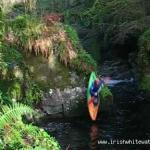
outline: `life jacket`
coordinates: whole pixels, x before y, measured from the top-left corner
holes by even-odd
[[[99,92],[98,93],[102,90],[101,89],[104,85],[104,81],[102,80],[101,79],[98,85],[94,84],[94,81],[91,86],[90,91],[91,96],[95,96],[95,93]],[[98,95],[97,94],[97,96],[98,96]]]

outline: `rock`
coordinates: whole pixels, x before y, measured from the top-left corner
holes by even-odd
[[[42,108],[47,114],[52,116],[55,117],[78,117],[84,114],[86,115],[87,114],[86,103],[86,96],[85,98],[86,89],[81,87],[77,87],[73,88],[66,88],[63,90],[58,89],[54,90],[53,88],[53,93],[50,95],[47,93],[44,98],[42,102]]]
[[[79,76],[74,72],[70,72],[69,68],[68,68],[61,64],[58,60],[53,57],[51,59],[47,59],[41,56],[39,56],[35,57],[31,55],[25,57],[25,61],[28,66],[30,69],[30,73],[34,79],[35,82],[41,87],[45,89],[50,89],[54,88],[56,89],[58,88],[63,89],[67,87],[74,87],[79,86],[84,83],[82,83]]]
[[[46,93],[42,102],[42,108],[44,111],[45,112],[53,118],[61,118],[68,117],[66,118],[75,117],[87,116],[88,114],[87,102],[86,97],[86,88],[82,86],[80,87],[68,88],[62,89],[64,90],[56,89],[50,89],[54,92],[51,92],[51,96],[49,93]],[[104,95],[100,98],[104,99],[101,101],[104,103],[100,103],[104,106],[101,106],[101,111],[108,111],[108,110],[112,104],[112,99],[110,98],[111,94],[107,95],[106,94],[106,90],[103,91],[105,92]]]
[[[27,121],[31,123],[40,123],[42,118],[43,118],[47,115],[43,112],[41,111],[43,110],[37,109],[32,113],[34,114],[30,115],[28,114],[24,115],[24,116]]]
[[[105,61],[101,67],[100,69],[100,73],[98,73],[105,77],[106,75],[106,77],[110,76],[112,79],[119,80],[128,80],[132,78],[130,77],[136,77],[134,76],[135,74],[132,69],[130,69],[127,63],[128,62],[125,62],[121,60],[113,60],[109,61]]]

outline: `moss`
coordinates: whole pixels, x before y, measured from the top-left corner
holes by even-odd
[[[12,81],[4,80],[0,80],[0,104],[10,104],[12,102],[9,96],[8,97],[8,92],[7,92],[9,87],[12,83]]]
[[[42,32],[44,28],[43,25],[44,25],[41,21],[40,22],[38,18],[28,15],[20,15],[18,16],[14,19],[10,20],[9,23],[11,25],[9,25],[16,39],[18,40],[17,45],[19,48],[24,47],[25,50],[28,46],[29,47],[31,46],[29,45],[32,41],[33,40],[37,39],[40,36],[42,36]]]
[[[21,104],[17,103],[14,103],[13,106],[1,106],[1,110],[0,112],[1,116],[0,121],[0,129],[1,127],[0,134],[0,148],[5,149],[15,150],[22,149],[32,149],[40,147],[42,149],[59,150],[60,148],[60,146],[57,141],[46,132],[44,130],[30,124],[28,125],[23,123],[22,120],[22,116],[23,114],[30,115],[34,112],[32,108],[26,105]]]
[[[11,99],[17,101],[21,99],[22,97],[22,93],[21,84],[18,82],[14,81],[11,86],[9,86],[8,90],[8,94]]]
[[[142,76],[140,84],[140,88],[144,90],[150,91],[150,75],[148,73],[146,76],[146,74]]]
[[[71,63],[70,62],[70,66],[74,68],[77,72],[82,73],[84,72],[86,74],[90,73],[91,71],[95,71],[97,66],[95,61],[90,54],[83,49],[80,43],[80,41],[76,31],[73,27],[69,25],[65,25],[65,30],[68,36],[71,41],[71,42],[77,53],[77,57],[73,59]]]
[[[0,89],[3,93],[7,93],[8,89],[8,87],[12,85],[13,81],[5,80],[0,80]]]
[[[69,25],[65,25],[64,27],[66,32],[72,43],[74,48],[77,49],[78,49],[80,45],[79,38],[76,31],[73,27]]]
[[[18,52],[15,48],[11,47],[10,46],[5,44],[4,42],[3,44],[0,48],[0,74],[2,79],[5,78],[3,79],[9,78],[7,79],[15,78],[15,73],[13,71],[14,67],[17,66],[18,66],[18,70],[21,71],[20,69],[22,69],[23,65],[23,58],[22,54]]]
[[[44,90],[46,90],[50,88],[58,88],[63,89],[68,86],[70,86],[72,85],[70,80],[70,76],[69,69],[60,63],[59,62],[56,58],[55,63],[55,67],[53,69],[49,67],[48,60],[45,58],[41,56],[34,57],[32,55],[25,58],[25,61],[28,66],[30,70],[30,75],[32,80],[33,80]]]
[[[35,126],[30,125],[26,125],[21,122],[16,122],[16,124],[12,124],[10,127],[8,124],[7,128],[4,129],[2,136],[1,141],[3,144],[3,148],[6,149],[16,150],[17,149],[34,149],[38,148],[42,149],[59,150],[61,149],[59,144],[58,143],[55,138],[52,137],[46,132],[42,129],[39,128]]]
[[[83,49],[79,51],[78,54],[77,58],[73,59],[72,64],[72,66],[77,72],[87,74],[91,73],[92,71],[96,71],[97,67],[96,61],[92,58],[90,54],[89,54],[84,50]]]
[[[25,98],[24,98],[27,103],[32,105],[37,102],[40,97],[40,91],[39,87],[41,86],[42,90],[46,90],[50,88],[58,88],[63,89],[69,86],[74,86],[71,81],[70,76],[70,68],[78,72],[86,74],[96,70],[96,63],[89,53],[83,50],[82,46],[80,44],[79,39],[77,33],[74,28],[68,25],[63,26],[60,22],[61,25],[52,25],[48,27],[43,23],[36,18],[32,16],[26,15],[19,15],[9,21],[10,25],[9,26],[8,35],[10,31],[13,34],[17,41],[14,41],[14,43],[7,43],[2,52],[4,54],[3,59],[10,68],[7,69],[13,72],[13,68],[17,63],[17,65],[22,63],[22,59],[27,66],[30,71],[29,75],[29,79],[25,79],[24,69],[21,74],[21,69],[16,69],[15,75],[23,78],[23,82],[27,82],[28,87],[26,88],[24,94]],[[64,42],[57,41],[57,42],[53,41],[52,47],[53,54],[56,59],[47,60],[47,59],[39,55],[36,57],[32,54],[34,48],[32,44],[38,39],[42,39],[48,36],[48,37],[54,34],[53,27],[54,29],[58,28],[56,33],[61,32],[62,35],[64,31],[64,34],[66,38]],[[12,85],[14,86],[10,86],[9,91],[10,97],[16,99],[22,99],[22,97],[18,90],[22,89],[17,85]],[[63,57],[65,62],[67,61],[67,65],[65,66],[58,62],[58,57],[60,54]],[[27,56],[21,56],[24,55],[15,49],[26,50]],[[37,54],[45,53],[45,47],[39,53]],[[38,83],[35,87],[33,83]],[[11,79],[14,80],[14,75]],[[64,30],[66,31],[67,35],[65,34]],[[44,43],[42,46],[47,44]],[[50,52],[49,48],[47,51]],[[31,79],[33,81],[31,84]],[[38,48],[38,50],[42,47]],[[46,31],[46,36],[45,34]]]
[[[30,82],[28,86],[25,90],[24,93],[25,91],[24,99],[23,97],[23,102],[27,104],[27,105],[34,106],[34,107],[42,100],[43,96],[43,92],[40,87],[36,84],[32,82]]]

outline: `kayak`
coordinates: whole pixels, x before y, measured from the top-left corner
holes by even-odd
[[[92,72],[90,76],[90,78],[88,83],[87,96],[87,101],[88,109],[90,116],[93,121],[95,121],[97,118],[98,113],[100,104],[100,99],[98,99],[98,101],[97,105],[94,105],[93,102],[92,98],[93,100],[93,98],[90,93],[90,88],[92,84],[96,78],[96,73],[94,72]]]

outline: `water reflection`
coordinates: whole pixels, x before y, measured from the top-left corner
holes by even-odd
[[[100,132],[99,134],[99,129],[97,125],[95,124],[93,124],[90,128],[90,149],[93,150],[97,150],[98,139]]]
[[[124,93],[120,93],[120,88],[114,88],[114,111],[109,114],[110,115],[102,113],[96,122],[92,122],[86,118],[82,119],[80,118],[69,121],[64,120],[62,121],[58,120],[58,122],[55,121],[53,122],[48,121],[46,125],[45,129],[50,132],[50,135],[55,136],[58,141],[62,147],[62,150],[76,150],[105,150],[110,149],[116,150],[125,149],[124,146],[126,146],[126,149],[139,149],[140,146],[146,148],[146,145],[119,145],[115,145],[107,144],[109,145],[102,144],[98,144],[98,140],[105,140],[110,141],[116,139],[139,139],[141,140],[150,139],[150,116],[149,118],[150,110],[150,103],[148,100],[142,99],[137,95],[137,92],[134,93],[132,88],[136,88],[132,86],[128,92],[125,91],[130,88],[128,86],[125,88],[123,88]]]

